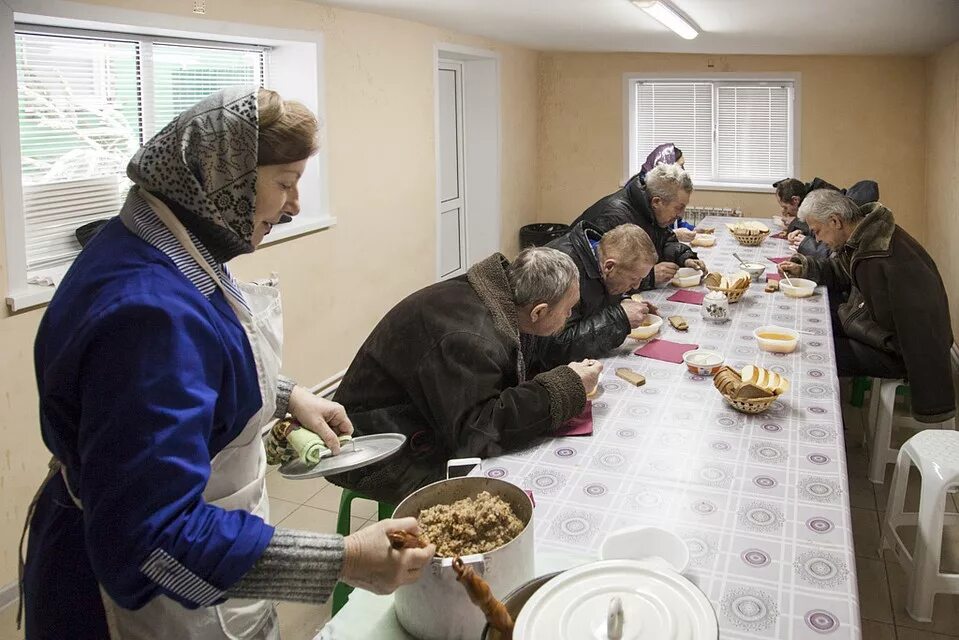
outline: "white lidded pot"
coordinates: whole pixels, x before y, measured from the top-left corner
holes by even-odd
[[[694,584],[672,569],[660,563],[620,559],[594,562],[560,573],[533,593],[520,612],[513,629],[513,640],[594,640],[718,640],[718,625],[715,613],[707,598]]]
[[[542,576],[523,585],[502,600],[514,619],[513,640],[712,640],[718,639],[718,623],[712,607],[705,595],[691,582],[681,575],[688,562],[689,554],[686,544],[672,532],[654,527],[632,527],[611,533],[601,546],[600,560],[565,571]],[[502,640],[502,635],[487,627],[482,640]]]
[[[504,545],[485,553],[461,557],[464,562],[489,584],[492,594],[502,596],[535,576],[534,554],[533,504],[529,496],[522,488],[503,480],[479,476],[447,479],[423,487],[404,499],[396,508],[393,518],[415,517],[424,509],[441,504],[450,504],[464,498],[474,498],[484,490],[506,501],[525,526],[518,536]],[[408,633],[421,640],[473,640],[480,637],[486,622],[482,611],[470,601],[465,587],[456,580],[451,558],[434,557],[417,582],[399,588],[395,593],[394,606],[398,621]]]

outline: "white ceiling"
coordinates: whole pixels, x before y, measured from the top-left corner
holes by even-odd
[[[673,5],[690,17],[702,32],[691,42],[680,38],[625,0],[312,0],[326,4],[402,18],[542,50],[670,52],[732,54],[881,54],[934,52],[959,39],[959,0],[672,0]]]

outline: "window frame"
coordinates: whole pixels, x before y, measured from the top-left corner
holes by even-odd
[[[791,83],[793,91],[791,110],[791,124],[789,134],[792,150],[790,157],[791,168],[787,177],[800,176],[801,106],[801,74],[797,72],[749,73],[716,72],[712,73],[626,73],[623,77],[624,126],[623,169],[623,184],[640,169],[642,162],[645,158],[638,158],[636,167],[631,166],[633,145],[637,134],[635,125],[636,103],[634,97],[636,84],[642,82],[698,82],[711,83],[713,90],[713,153],[717,152],[717,129],[718,109],[717,86],[746,82],[760,84]],[[694,180],[695,189],[705,191],[725,191],[773,193],[775,189],[768,183]],[[714,170],[718,172],[718,166],[714,164]]]
[[[16,149],[16,153],[0,153],[0,183],[2,190],[3,232],[5,237],[7,281],[6,301],[10,311],[15,312],[45,304],[52,298],[56,287],[27,284],[32,275],[51,275],[58,282],[68,267],[28,273],[26,251],[18,112],[19,108],[15,46],[15,33],[18,28],[43,32],[108,38],[127,41],[138,40],[195,46],[248,49],[254,47],[268,49],[263,72],[265,85],[280,92],[284,97],[301,101],[317,115],[321,123],[325,122],[324,67],[324,41],[322,33],[236,23],[51,0],[38,7],[29,0],[8,0],[0,5],[0,149]],[[319,153],[311,159],[300,185],[305,207],[292,223],[278,227],[264,241],[261,247],[335,226],[336,218],[331,215],[329,203],[328,154],[325,132],[321,129],[323,140]]]

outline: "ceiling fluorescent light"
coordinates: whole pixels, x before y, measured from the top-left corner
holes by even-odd
[[[683,38],[690,40],[696,38],[698,34],[697,29],[683,16],[674,8],[662,0],[632,0],[633,4],[644,11],[665,26]]]

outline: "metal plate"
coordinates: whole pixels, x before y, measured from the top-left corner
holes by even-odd
[[[381,461],[396,453],[406,443],[406,436],[398,433],[388,433],[356,437],[345,444],[338,455],[325,457],[316,465],[311,467],[297,460],[281,465],[279,471],[282,476],[289,479],[307,479],[347,472]]]

